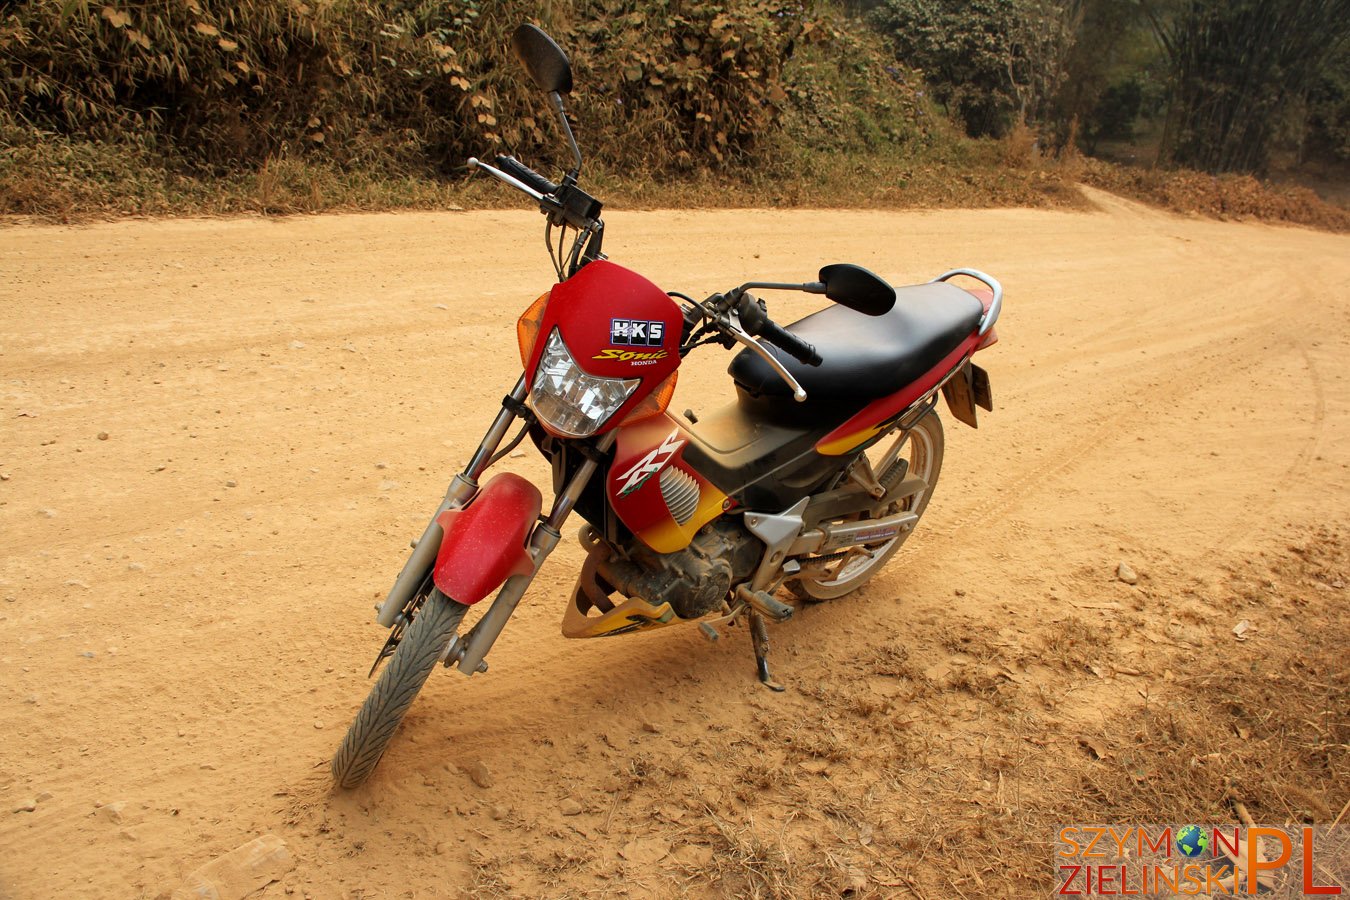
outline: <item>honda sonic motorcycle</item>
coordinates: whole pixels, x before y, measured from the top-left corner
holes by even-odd
[[[575,165],[555,184],[510,156],[468,162],[530,197],[547,218],[546,236],[559,281],[524,312],[516,326],[523,371],[465,469],[454,480],[376,616],[391,631],[370,672],[386,664],[332,760],[331,773],[340,787],[358,786],[372,772],[421,686],[438,665],[470,675],[487,671],[487,655],[575,511],[585,522],[579,536],[587,554],[563,615],[562,631],[571,638],[612,636],[694,622],[712,640],[734,625],[750,633],[759,679],[772,688],[766,622],[785,622],[795,610],[783,597],[819,602],[849,594],[873,577],[904,544],[929,504],[943,460],[943,431],[935,408],[941,392],[956,419],[975,427],[977,406],[992,410],[989,378],[971,356],[994,343],[1003,290],[994,278],[965,268],[898,290],[860,266],[833,263],[807,283],[751,282],[701,300],[661,288],[603,254],[602,203],[579,186],[582,158],[562,103],[573,82],[568,58],[545,32],[526,24],[513,34],[513,49],[561,120]],[[737,401],[704,415],[669,413],[680,364],[695,348],[709,344],[743,348],[730,365]],[[527,437],[551,463],[553,500],[546,514],[540,489],[514,473],[484,475]],[[791,290],[824,295],[835,304],[782,328],[750,291]],[[495,597],[472,627],[460,631],[468,612],[495,591]],[[948,282],[956,276],[970,276],[984,287],[967,290]]]

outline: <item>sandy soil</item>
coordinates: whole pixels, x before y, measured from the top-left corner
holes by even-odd
[[[666,287],[699,295],[753,278],[807,279],[822,262],[855,261],[904,283],[962,264],[997,274],[1008,291],[999,344],[983,356],[997,407],[974,432],[948,419],[946,468],[922,528],[885,572],[855,597],[809,608],[774,633],[781,696],[756,684],[747,639],[708,644],[690,629],[604,642],[565,642],[557,626],[579,553],[570,539],[554,556],[495,650],[489,675],[434,674],[371,783],[352,793],[329,792],[326,762],[369,686],[365,675],[384,635],[371,616],[425,519],[518,372],[514,317],[552,281],[534,214],[498,212],[152,222],[0,230],[0,800],[0,898],[167,896],[192,869],[265,832],[286,840],[297,867],[259,896],[364,897],[487,895],[977,895],[1024,889],[1050,869],[1007,868],[963,841],[1058,810],[1081,767],[1109,768],[1113,754],[1083,737],[1174,686],[1177,665],[1256,664],[1284,635],[1273,581],[1253,594],[1231,589],[1245,566],[1302,535],[1332,554],[1350,517],[1349,238],[1297,229],[1179,218],[1095,193],[1098,212],[616,212],[608,217],[610,254]],[[706,351],[683,370],[676,406],[698,408],[727,393],[721,351]],[[1279,603],[1344,587],[1294,579]],[[781,297],[773,307],[782,321],[813,308],[813,298]],[[1334,815],[1345,797],[1308,798],[1310,816]],[[544,465],[526,456],[509,467],[543,482]],[[1121,560],[1141,573],[1135,587],[1116,580]],[[491,773],[488,788],[468,777],[479,762]],[[1241,643],[1228,632],[1242,618],[1253,630]]]

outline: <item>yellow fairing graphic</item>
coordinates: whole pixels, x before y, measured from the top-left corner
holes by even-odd
[[[722,514],[727,496],[700,478],[700,501],[692,517],[682,525],[670,517],[664,521],[637,532],[641,540],[658,553],[670,553],[678,551],[687,546],[701,527]]]
[[[825,456],[839,456],[847,453],[878,436],[891,426],[878,424],[855,433],[841,437],[817,446],[816,452]]]
[[[588,615],[580,610],[576,602],[569,604],[564,614],[562,633],[567,638],[585,638],[618,635],[638,630],[662,627],[683,622],[668,603],[655,606],[640,598],[630,598],[606,612],[595,615]]]
[[[613,591],[612,586],[600,578],[597,571],[597,559],[593,553],[588,553],[563,616],[562,633],[567,638],[585,638],[611,636],[696,621],[680,618],[668,602],[656,604],[639,597],[626,597]],[[589,540],[583,536],[583,545]]]

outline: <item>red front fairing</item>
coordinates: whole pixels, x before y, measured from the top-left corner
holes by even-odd
[[[597,433],[603,433],[615,427],[680,365],[679,344],[683,322],[680,307],[658,287],[639,274],[611,262],[601,260],[586,265],[576,275],[554,287],[542,313],[539,330],[526,362],[526,388],[533,388],[533,379],[548,336],[556,327],[577,365],[593,376],[628,379],[641,378],[643,382]]]

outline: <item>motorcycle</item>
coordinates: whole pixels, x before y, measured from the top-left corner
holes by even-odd
[[[925,513],[942,466],[944,442],[936,407],[941,393],[955,419],[976,427],[976,407],[993,410],[988,376],[971,357],[995,342],[1003,290],[996,280],[974,269],[955,269],[927,283],[895,288],[860,265],[830,264],[808,283],[750,282],[701,300],[661,288],[603,254],[602,203],[578,184],[583,161],[562,101],[573,85],[569,58],[542,29],[523,24],[512,36],[513,50],[560,119],[574,164],[556,184],[508,155],[470,163],[532,199],[547,219],[546,240],[559,281],[522,313],[516,325],[523,371],[464,470],[455,477],[376,616],[390,633],[369,674],[385,666],[331,761],[336,784],[354,788],[371,774],[417,693],[436,666],[456,667],[467,676],[487,671],[487,655],[575,511],[584,521],[579,538],[587,554],[563,615],[562,632],[569,638],[605,637],[692,623],[712,640],[734,625],[749,632],[760,682],[782,691],[769,673],[767,624],[790,620],[795,608],[779,591],[808,603],[844,597],[872,578],[902,546]],[[681,362],[696,348],[710,344],[742,349],[729,364],[737,401],[704,415],[669,412]],[[552,465],[553,501],[545,515],[541,490],[515,473],[485,474],[527,438]],[[783,328],[752,290],[821,293],[835,304]],[[495,597],[473,627],[459,633],[467,612],[495,591]],[[984,286],[967,290],[950,281],[966,275]]]

